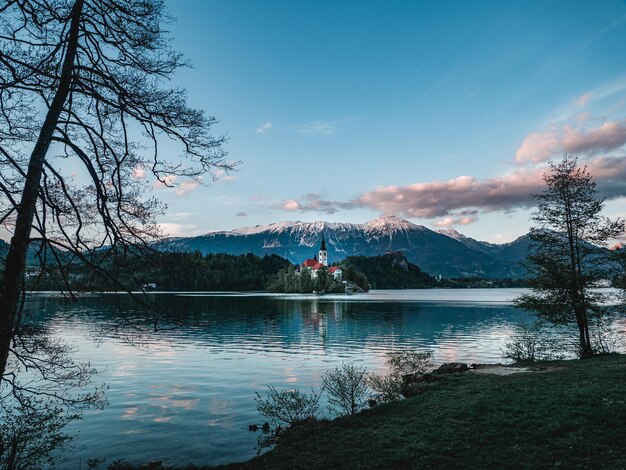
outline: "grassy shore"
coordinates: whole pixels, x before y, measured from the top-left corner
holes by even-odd
[[[225,467],[229,469],[269,468],[273,469],[434,468],[626,468],[626,355],[613,355],[583,360],[543,363],[535,367],[537,371],[504,376],[486,375],[473,372],[446,376],[431,389],[416,397],[366,410],[356,415],[329,422],[325,421],[295,427],[283,435],[275,449],[250,461]]]

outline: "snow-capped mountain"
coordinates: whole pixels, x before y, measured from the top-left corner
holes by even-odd
[[[161,244],[168,248],[183,251],[198,251],[202,253],[221,253],[238,254],[253,253],[257,255],[278,254],[297,264],[315,255],[324,235],[331,263],[352,255],[376,256],[389,251],[398,251],[431,275],[442,275],[446,277],[473,276],[496,278],[521,276],[524,272],[519,265],[480,249],[472,247],[448,233],[439,233],[395,216],[384,216],[363,224],[316,222],[283,222],[236,229],[231,231],[217,231],[194,237],[168,239]]]

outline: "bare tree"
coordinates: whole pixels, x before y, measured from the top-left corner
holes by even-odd
[[[179,54],[169,48],[163,25],[169,21],[162,0],[3,0],[0,7],[0,214],[0,223],[11,235],[0,291],[0,376],[6,380],[9,355],[19,355],[16,338],[20,330],[26,255],[36,257],[40,275],[51,274],[58,282],[59,289],[73,295],[66,266],[73,263],[90,268],[116,285],[114,269],[123,265],[126,258],[150,250],[150,244],[159,234],[154,218],[165,209],[156,199],[143,196],[149,182],[142,177],[145,173],[164,186],[173,186],[184,177],[201,182],[204,174],[214,177],[233,168],[235,164],[226,160],[223,137],[213,137],[209,132],[216,119],[188,106],[184,90],[168,87],[167,82],[179,68],[188,65]],[[168,145],[168,155],[163,155],[163,144]]]

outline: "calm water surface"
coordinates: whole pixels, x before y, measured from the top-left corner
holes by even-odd
[[[77,304],[68,305],[51,295],[32,296],[27,307],[57,335],[76,346],[78,360],[88,361],[100,371],[97,380],[107,384],[109,404],[103,411],[88,411],[81,422],[73,424],[70,431],[79,433],[75,449],[60,469],[86,468],[86,459],[106,458],[108,463],[121,457],[135,464],[157,459],[169,464],[219,464],[245,460],[254,456],[257,436],[247,431],[248,424],[261,421],[256,412],[254,391],[263,391],[268,385],[306,390],[319,386],[321,373],[343,362],[358,363],[372,370],[384,370],[385,352],[404,347],[430,349],[436,362],[501,362],[501,347],[523,314],[509,303],[524,289],[452,289],[445,290],[374,291],[365,295],[333,296],[212,293],[151,293],[159,304],[176,313],[182,324],[178,326],[158,324],[138,338],[133,336],[133,322],[145,319],[145,315],[133,312],[131,303],[125,296],[85,297]]]

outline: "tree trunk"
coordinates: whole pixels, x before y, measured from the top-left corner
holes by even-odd
[[[579,327],[579,354],[581,358],[589,357],[593,355],[593,350],[591,344],[589,335],[588,322],[586,313],[583,306],[577,305],[575,308],[575,313],[578,329]]]
[[[10,347],[17,323],[19,303],[32,225],[37,204],[41,178],[47,152],[60,115],[69,95],[75,58],[77,51],[80,21],[84,0],[76,0],[71,12],[71,23],[58,87],[46,116],[30,158],[23,190],[18,208],[15,229],[7,256],[3,282],[0,292],[0,377],[4,376]]]

